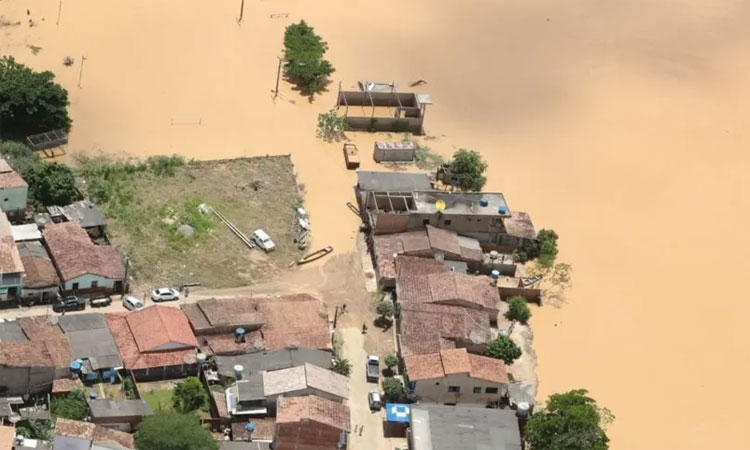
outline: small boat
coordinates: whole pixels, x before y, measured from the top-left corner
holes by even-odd
[[[325,256],[333,251],[333,246],[329,246],[324,248],[306,255],[304,257],[297,261],[296,265],[302,265],[319,259]]]

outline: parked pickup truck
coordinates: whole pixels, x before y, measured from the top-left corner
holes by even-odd
[[[373,382],[377,383],[379,378],[380,373],[379,362],[379,357],[372,355],[368,355],[366,363],[366,377],[368,382]]]

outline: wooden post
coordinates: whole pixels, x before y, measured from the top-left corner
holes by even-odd
[[[280,74],[281,70],[282,63],[284,59],[280,57],[277,57],[279,61],[278,64],[277,75],[274,93],[274,100],[277,98],[279,91]]]
[[[58,16],[57,17],[56,25],[59,25],[61,13],[62,4],[62,0],[59,0]]]
[[[85,56],[82,56],[81,66],[79,74],[78,86],[80,89],[81,85],[82,75],[84,63],[86,59]]]
[[[244,5],[245,1],[243,0],[241,0],[241,4],[240,13],[238,20],[238,23],[242,21],[243,20],[244,10]]]

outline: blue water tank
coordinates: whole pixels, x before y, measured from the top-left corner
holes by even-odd
[[[499,270],[492,270],[491,273],[491,278],[494,279],[499,279],[500,274]]]
[[[248,422],[245,426],[245,427],[248,432],[252,432],[255,431],[255,427],[254,423],[250,422]]]
[[[482,207],[487,207],[489,203],[487,199],[486,198],[482,198],[481,200],[480,198],[479,205]]]
[[[236,328],[235,333],[235,339],[237,343],[243,342],[244,340],[244,336],[246,332],[244,328]]]
[[[507,206],[503,205],[501,205],[500,207],[499,205],[498,212],[501,214],[507,214],[508,208],[507,210]]]

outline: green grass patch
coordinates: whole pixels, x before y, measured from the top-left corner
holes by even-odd
[[[432,170],[437,169],[440,165],[446,163],[445,158],[439,154],[435,153],[428,147],[418,141],[414,140],[415,144],[415,149],[414,160],[415,164],[419,169],[426,170]]]
[[[146,392],[142,394],[142,399],[146,401],[153,412],[172,409],[172,404],[173,390],[155,390],[157,391]]]
[[[190,195],[181,203],[175,206],[169,205],[162,206],[157,212],[157,216],[160,221],[160,228],[165,235],[168,243],[174,250],[184,251],[193,246],[208,232],[216,227],[217,220],[213,214],[201,212],[199,208],[201,204],[211,204],[203,198],[197,195]],[[193,230],[193,235],[185,235],[179,231],[180,227],[184,225],[190,226]]]

